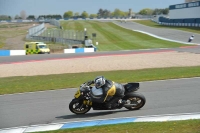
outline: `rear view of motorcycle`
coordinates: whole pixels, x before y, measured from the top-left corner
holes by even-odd
[[[72,113],[79,114],[84,114],[88,112],[92,107],[94,111],[95,110],[111,110],[111,109],[108,109],[105,105],[106,101],[102,103],[97,102],[98,100],[99,99],[103,97],[103,92],[101,88],[98,89],[93,86],[88,82],[82,84],[75,94],[73,99],[72,100],[69,105],[69,108]],[[138,92],[139,87],[139,83],[128,83],[123,85],[125,89],[124,97],[121,100],[125,101],[125,104],[121,107],[116,106],[114,109],[113,107],[112,110],[116,109],[119,109],[124,107],[129,110],[137,110],[141,108],[145,105],[146,101],[144,95]],[[107,99],[108,100],[112,98],[112,96],[108,96]]]

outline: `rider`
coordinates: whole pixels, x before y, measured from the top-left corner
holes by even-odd
[[[102,88],[103,92],[103,95],[104,97],[101,102],[103,103],[104,102],[106,103],[106,107],[109,109],[115,108],[116,107],[121,108],[125,103],[125,102],[120,100],[120,99],[125,96],[124,95],[125,90],[122,84],[117,83],[107,79],[106,80],[104,76],[98,76],[90,83],[94,83],[94,84],[97,89]],[[108,96],[112,96],[112,98],[108,101],[106,101]],[[117,103],[119,104],[116,104]]]

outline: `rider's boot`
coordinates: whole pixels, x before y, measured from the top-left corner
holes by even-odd
[[[124,105],[125,103],[126,105],[126,100],[119,99],[121,100],[118,101],[118,105],[117,108],[119,108],[119,109],[123,107]]]
[[[122,98],[120,97],[113,97],[111,100],[106,103],[106,107],[109,109],[112,109],[117,107],[118,105],[118,101]]]

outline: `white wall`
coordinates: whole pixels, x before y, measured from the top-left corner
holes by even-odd
[[[200,18],[200,7],[194,7],[190,8],[186,8],[178,9],[169,10],[169,18],[172,19],[179,19],[194,18]]]
[[[24,50],[10,50],[10,56],[17,55],[26,55],[26,51]]]

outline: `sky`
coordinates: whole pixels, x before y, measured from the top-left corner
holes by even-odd
[[[83,11],[85,11],[89,14],[97,14],[97,13],[100,8],[105,9],[106,9],[112,12],[117,8],[123,11],[127,11],[131,8],[133,12],[138,12],[143,9],[146,8],[154,9],[157,8],[168,8],[170,4],[171,5],[179,4],[184,3],[184,0],[0,0],[0,15],[8,15],[14,17],[21,14],[19,13],[23,10],[25,11],[27,16],[30,15],[36,15],[34,16],[43,15],[53,15],[58,14],[63,16],[64,12],[70,11],[74,11],[72,13],[79,12],[80,15]]]

